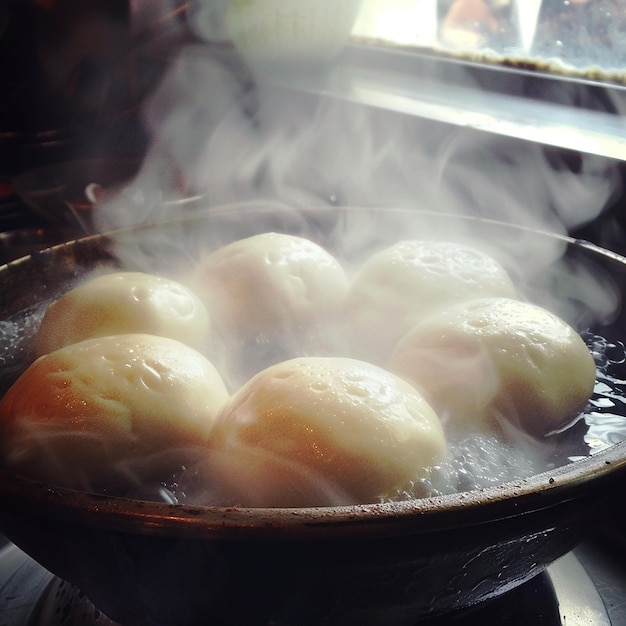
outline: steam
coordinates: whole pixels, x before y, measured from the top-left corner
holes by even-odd
[[[227,241],[215,240],[220,224],[228,221],[228,239],[244,237],[285,224],[285,230],[315,239],[353,268],[368,255],[405,238],[436,238],[474,244],[501,261],[525,295],[582,327],[595,319],[609,321],[620,305],[618,290],[609,278],[584,265],[558,265],[567,243],[557,237],[537,237],[537,231],[566,235],[599,217],[619,190],[620,175],[614,161],[592,154],[564,154],[537,143],[435,122],[384,105],[370,106],[356,97],[338,98],[298,87],[318,78],[331,67],[281,64],[281,80],[269,69],[249,66],[243,58],[214,46],[190,46],[182,50],[145,106],[142,119],[152,141],[138,177],[114,199],[97,207],[94,225],[101,231],[192,214],[207,208],[217,221],[195,234],[192,246],[179,243],[171,230],[167,244],[191,260]],[[509,233],[472,220],[477,217],[523,227]],[[212,458],[217,468],[228,467],[228,459]],[[295,485],[300,480],[297,468],[292,472]],[[468,73],[468,87],[477,88]],[[358,207],[344,213],[340,207]]]
[[[308,467],[260,449],[242,445],[225,452],[211,451],[198,463],[182,475],[180,481],[186,503],[223,506],[271,507],[341,506],[358,503],[359,499],[344,490],[332,480]]]
[[[183,49],[144,108],[143,120],[153,140],[137,178],[112,201],[99,206],[95,216],[96,228],[100,231],[192,213],[196,209],[218,209],[225,206],[277,207],[277,211],[305,211],[312,208],[332,209],[338,206],[393,208],[484,218],[555,233],[570,233],[598,217],[619,190],[620,178],[615,162],[599,156],[564,154],[535,143],[433,122],[411,115],[289,88],[287,79],[278,87],[270,72],[253,71],[238,56],[205,46],[193,45]],[[536,274],[560,257],[564,247],[561,241],[528,254],[529,241],[522,236],[517,241],[489,242],[498,256],[507,255],[514,273]],[[407,223],[369,224],[353,217],[343,232],[357,250],[369,244],[371,250],[406,236]],[[298,85],[317,78],[330,68],[322,65],[297,78]],[[604,298],[592,287],[588,295],[599,303],[616,303],[612,288]],[[388,229],[387,241],[380,241],[380,228]],[[443,237],[453,240],[458,235],[450,230]]]
[[[565,157],[540,145],[455,127],[443,126],[412,116],[274,85],[242,64],[221,59],[200,46],[190,46],[182,51],[147,104],[143,117],[153,141],[137,180],[113,202],[102,206],[96,215],[97,229],[104,230],[176,215],[197,206],[210,208],[250,200],[276,201],[292,207],[336,206],[397,207],[479,216],[550,231],[566,233],[596,218],[610,201],[620,181],[614,163],[599,156]]]

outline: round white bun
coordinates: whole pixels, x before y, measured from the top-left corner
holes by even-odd
[[[413,383],[424,395],[443,419],[449,418],[460,425],[505,431],[511,427],[518,428],[540,437],[567,425],[583,410],[593,391],[595,380],[595,364],[591,353],[578,333],[562,319],[541,307],[522,301],[503,298],[486,298],[467,302],[438,313],[420,322],[398,344],[391,358],[390,369]]]
[[[229,397],[220,376],[208,359],[192,348],[176,340],[144,334],[128,334],[91,339],[70,345],[40,357],[26,369],[0,401],[0,438],[5,464],[17,472],[39,480],[84,489],[95,483],[109,484],[118,480],[125,481],[129,465],[141,458],[157,457],[173,449],[205,444],[218,411]]]
[[[427,468],[442,460],[446,454],[446,444],[441,424],[433,410],[413,387],[398,377],[372,364],[347,358],[301,357],[276,364],[259,373],[233,395],[221,413],[211,434],[210,443],[213,477],[219,491],[233,503],[244,506],[318,506],[375,502],[409,486],[411,482],[423,476]]]
[[[91,337],[129,333],[145,333],[173,338],[195,347],[200,345],[209,330],[209,318],[205,307],[196,295],[186,287],[174,280],[159,276],[140,272],[116,272],[93,278],[77,286],[50,304],[44,315],[36,341],[38,354],[44,354]]]
[[[319,245],[303,237],[272,232],[267,232],[233,242],[208,255],[201,263],[195,279],[195,290],[203,298],[212,318],[220,329],[243,341],[260,336],[268,336],[284,332],[300,334],[312,324],[326,320],[336,313],[347,293],[348,281],[341,264]]]
[[[354,277],[347,300],[347,318],[358,356],[383,363],[398,340],[420,320],[437,310],[468,299],[493,296],[515,298],[517,294],[509,275],[500,263],[484,252],[461,243],[421,240],[407,240],[395,244],[376,253],[364,262]]]

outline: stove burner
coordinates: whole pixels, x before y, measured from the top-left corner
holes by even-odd
[[[626,621],[616,621],[609,615],[596,585],[581,561],[577,549],[550,566],[546,572],[499,598],[466,612],[423,623],[422,626],[475,626],[492,623],[514,626],[580,626],[592,624],[596,626],[622,626]],[[18,548],[0,537],[0,626],[119,626],[98,610],[81,591],[50,573]],[[272,622],[269,626],[292,626]]]

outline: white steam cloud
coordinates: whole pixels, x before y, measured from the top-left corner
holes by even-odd
[[[192,46],[182,51],[145,107],[144,120],[153,140],[138,178],[113,201],[96,211],[96,225],[99,231],[170,216],[190,206],[213,207],[250,200],[278,201],[294,207],[343,205],[410,208],[479,216],[552,231],[567,232],[598,217],[619,187],[618,170],[610,159],[589,155],[566,160],[560,153],[537,144],[435,123],[413,116],[257,82],[242,64],[233,65],[209,54],[203,46]],[[195,197],[195,202],[171,202]]]
[[[485,218],[552,233],[567,234],[596,219],[620,190],[620,173],[613,160],[592,154],[568,153],[536,143],[438,122],[352,100],[289,87],[290,80],[275,81],[252,70],[243,59],[220,46],[190,45],[181,51],[144,107],[143,119],[152,141],[137,178],[111,201],[96,208],[95,225],[99,231],[184,215],[196,210],[244,205],[293,210],[342,206],[409,209],[409,214],[373,224],[353,213],[343,235],[358,251],[369,245],[371,250],[409,235],[418,237],[424,232],[414,225],[407,228],[413,210]],[[482,242],[515,273],[537,275],[561,256],[565,244],[558,240],[537,240],[522,231],[511,240]],[[565,297],[592,303],[604,320],[617,309],[618,299],[610,280],[598,280],[593,271],[577,267],[575,277],[564,273]],[[330,67],[306,68],[297,64],[282,70],[294,73],[294,84],[305,85],[309,76],[313,82]],[[576,96],[564,83],[561,100]],[[459,239],[458,233],[445,231],[442,238]],[[468,88],[480,89],[468,73]]]

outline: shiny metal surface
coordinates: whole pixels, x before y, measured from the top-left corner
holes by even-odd
[[[31,623],[38,598],[51,580],[53,579],[53,575],[34,563],[31,559],[20,550],[11,544],[6,544],[0,550],[0,625],[5,626],[11,626],[21,624],[26,625]]]
[[[471,63],[393,50],[378,49],[376,63],[370,63],[372,50],[354,45],[326,71],[309,74],[277,74],[261,77],[261,81],[310,94],[328,96],[351,103],[360,104],[456,126],[534,142],[539,144],[622,160],[626,160],[626,141],[623,118],[613,112],[580,106],[580,94],[598,87],[591,82],[566,82],[557,78],[543,79],[539,72],[524,70],[483,66],[479,71],[488,74],[493,87],[502,82],[501,88],[489,89],[478,83],[473,72],[477,66]],[[545,93],[534,97],[504,89],[504,81],[518,81],[516,89],[526,81],[537,84],[543,80]],[[626,90],[615,86],[609,97],[615,107],[625,106]],[[552,90],[559,94],[551,102],[547,96]],[[579,101],[572,107],[574,99]]]
[[[583,626],[592,624],[596,626],[612,626],[603,601],[591,578],[580,561],[573,553],[569,553],[557,561],[549,568],[550,578],[558,601],[562,624],[569,626]]]

